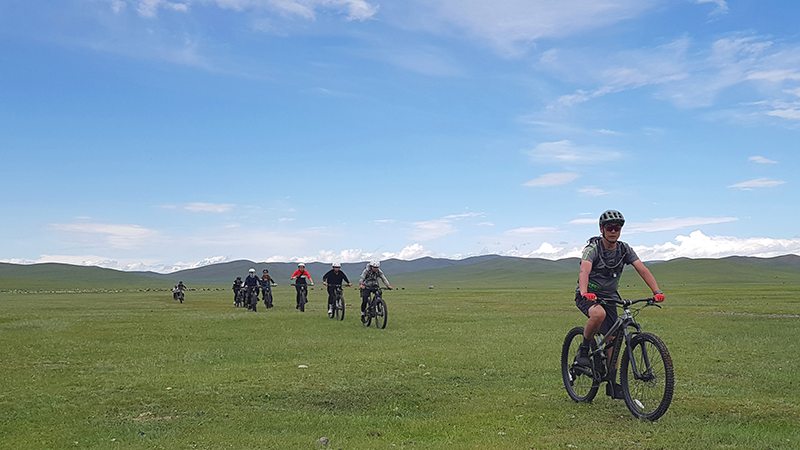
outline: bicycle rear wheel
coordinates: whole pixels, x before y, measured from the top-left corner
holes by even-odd
[[[635,417],[655,421],[666,413],[670,405],[674,390],[674,370],[670,355],[666,346],[661,339],[650,333],[642,333],[632,338],[629,348],[623,353],[620,371],[620,380],[625,396],[626,405]]]
[[[575,361],[578,349],[583,341],[583,327],[576,327],[569,331],[563,343],[561,359],[561,368],[564,385],[570,398],[576,402],[591,402],[595,397],[598,391],[599,383],[594,381],[594,373],[592,368],[578,366]]]
[[[376,323],[376,327],[380,329],[385,329],[388,315],[386,303],[382,298],[378,298],[375,305],[376,307],[376,315],[375,319]]]
[[[345,306],[343,298],[338,295],[334,302],[334,313],[337,320],[341,321],[344,319],[345,311]]]

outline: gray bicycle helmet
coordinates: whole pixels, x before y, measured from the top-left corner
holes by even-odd
[[[380,266],[380,261],[378,260],[372,260],[369,262],[369,266],[377,268],[381,267]]]
[[[615,210],[607,210],[600,215],[599,222],[600,227],[604,227],[606,224],[613,223],[624,225],[625,219],[623,215],[619,211]]]

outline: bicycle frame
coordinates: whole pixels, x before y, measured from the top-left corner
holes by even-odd
[[[605,373],[599,377],[599,381],[613,380],[616,376],[616,366],[619,359],[623,338],[626,344],[625,349],[629,354],[631,364],[635,379],[640,380],[644,378],[637,366],[635,359],[631,353],[631,340],[638,334],[642,333],[642,328],[634,319],[630,308],[634,303],[647,302],[647,306],[660,306],[654,303],[652,298],[633,300],[626,300],[607,299],[599,300],[601,304],[613,303],[622,307],[623,313],[617,317],[616,321],[602,339],[597,334],[595,337],[597,348],[590,352],[593,358],[599,355],[604,364],[602,366]],[[611,362],[607,362],[606,352],[610,343],[613,349]],[[649,358],[645,349],[643,356],[646,367],[650,366]]]
[[[379,286],[375,288],[369,288],[370,293],[369,300],[367,307],[367,313],[373,317],[376,315],[375,308],[376,303],[378,298],[382,298],[382,290]]]

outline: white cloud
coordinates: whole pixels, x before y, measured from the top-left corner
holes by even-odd
[[[581,147],[575,146],[573,142],[569,140],[560,140],[562,141],[540,143],[532,150],[523,152],[530,156],[534,162],[541,162],[541,161],[565,164],[576,164],[589,165],[614,160],[620,158],[621,154],[616,151],[606,149],[589,147]]]
[[[774,180],[764,177],[760,177],[755,179],[738,183],[728,186],[730,188],[737,188],[747,190],[747,189],[762,188],[769,188],[778,186],[783,184],[786,182],[779,180]]]
[[[760,164],[777,164],[777,161],[771,160],[762,156],[751,156],[748,161],[754,162]]]
[[[435,220],[418,222],[413,223],[414,228],[410,235],[411,240],[426,241],[437,239],[456,232],[457,231],[450,221],[446,219],[439,219]]]
[[[560,185],[568,183],[580,177],[580,175],[576,173],[570,173],[551,173],[543,175],[536,179],[531,180],[523,184],[524,186],[531,187],[548,187]]]
[[[227,260],[225,256],[220,256],[205,258],[203,260],[189,263],[177,262],[173,264],[166,265],[156,260],[122,259],[118,259],[94,255],[49,255],[45,254],[34,260],[2,260],[1,262],[8,262],[16,264],[32,264],[55,263],[83,266],[91,266],[111,269],[123,271],[150,271],[160,273],[170,273],[181,270],[191,269],[224,262]]]
[[[317,9],[324,9],[347,12],[347,20],[364,21],[370,19],[377,14],[378,6],[364,0],[204,0],[203,3],[214,3],[222,9],[231,9],[238,12],[244,12],[250,10],[260,10],[265,9],[272,10],[287,16],[296,16],[306,19],[315,19]],[[146,0],[150,1],[160,1],[158,0]]]
[[[579,50],[557,49],[548,50],[540,60],[541,68],[580,86],[573,92],[561,96],[547,107],[547,114],[607,95],[650,86],[655,98],[665,100],[683,108],[708,107],[714,105],[719,93],[745,83],[752,85],[755,95],[762,96],[757,101],[740,103],[737,107],[752,113],[729,115],[751,121],[766,117],[771,117],[800,122],[800,104],[796,101],[798,93],[797,83],[800,79],[800,45],[792,43],[777,43],[766,37],[738,35],[719,39],[706,48],[699,48],[689,37],[683,37],[668,44],[653,48],[621,51],[616,53],[596,52],[589,54]],[[723,7],[725,2],[714,2]]]
[[[473,218],[478,217],[482,217],[486,214],[482,213],[463,213],[461,214],[449,215],[444,217],[444,219],[453,220],[451,219]]]
[[[383,60],[399,68],[424,75],[435,77],[452,77],[461,76],[463,71],[458,65],[447,53],[439,49],[429,46],[425,48],[401,49],[395,48],[396,43],[392,43],[392,47],[380,51],[379,59]]]
[[[617,0],[613,2],[599,2],[595,0],[563,0],[556,2],[545,0],[494,0],[490,2],[483,0],[416,0],[415,4],[418,17],[409,21],[419,24],[432,32],[440,33],[452,27],[456,29],[453,34],[463,35],[465,29],[467,34],[489,43],[503,54],[515,55],[525,51],[534,42],[543,38],[560,38],[584,33],[636,17],[659,3],[653,0]]]
[[[98,247],[108,246],[119,249],[134,249],[153,242],[159,233],[153,230],[137,225],[90,223],[52,223],[50,229],[69,234],[72,241],[79,241],[89,246]]]
[[[598,188],[591,187],[587,187],[585,188],[579,189],[578,192],[586,195],[593,196],[601,196],[610,194],[608,192]]]
[[[779,103],[773,102],[773,110],[766,112],[766,115],[794,121],[800,121],[800,103],[795,102],[793,103],[785,103],[781,102]]]
[[[571,107],[584,102],[607,95],[648,86],[672,83],[686,79],[690,76],[687,58],[690,42],[686,37],[667,44],[651,49],[623,51],[616,54],[597,54],[587,55],[565,50],[554,53],[547,61],[542,61],[544,69],[548,69],[578,80],[583,80],[600,85],[592,89],[580,89],[573,93],[561,96],[547,110],[559,109],[561,107]]]
[[[704,225],[708,225],[738,221],[738,218],[732,217],[707,218],[703,217],[695,217],[677,218],[671,217],[669,218],[657,218],[645,223],[626,223],[625,228],[625,233],[639,233],[667,231],[690,227],[694,227]]]
[[[189,203],[184,206],[184,209],[194,212],[205,212],[220,213],[229,211],[236,205],[225,203],[205,203],[197,202],[195,203]]]
[[[589,224],[593,224],[597,225],[599,223],[599,219],[597,218],[583,218],[579,219],[575,219],[567,223],[572,224],[582,225]]]
[[[410,238],[415,241],[428,241],[440,238],[458,231],[453,225],[453,222],[457,220],[483,217],[485,213],[475,213],[471,212],[444,216],[444,218],[427,221],[416,222],[412,224],[414,228],[410,234]]]
[[[527,236],[534,235],[549,234],[558,232],[558,229],[554,227],[522,227],[506,231],[505,235],[514,236]]]
[[[677,218],[672,217],[668,218],[658,218],[654,219],[649,222],[627,222],[624,228],[624,233],[642,233],[667,231],[696,226],[717,224],[738,221],[739,219],[735,217],[693,217]],[[567,223],[577,225],[589,225],[598,226],[598,218],[579,218]]]
[[[698,4],[711,3],[716,4],[718,7],[714,10],[713,14],[724,14],[728,12],[728,6],[725,0],[696,0]]]
[[[651,247],[633,246],[641,260],[665,260],[683,257],[690,258],[717,258],[733,256],[773,257],[788,254],[800,254],[800,239],[747,238],[743,239],[727,236],[707,236],[698,230],[691,233],[687,236],[678,235],[675,240],[678,243],[669,242]]]
[[[382,253],[385,259],[391,258],[395,258],[403,260],[410,260],[417,259],[422,257],[437,256],[442,256],[440,255],[436,255],[432,252],[426,249],[420,244],[414,244],[409,246],[404,247],[400,252],[396,253]]]
[[[426,249],[419,242],[405,247],[398,252],[377,252],[373,253],[365,252],[361,249],[348,249],[337,253],[332,251],[326,250],[319,251],[316,255],[299,257],[286,258],[282,256],[277,256],[269,258],[266,262],[284,262],[288,261],[293,262],[316,262],[331,263],[335,262],[346,263],[352,263],[366,261],[373,259],[383,260],[392,258],[403,260],[411,260],[429,256],[442,257],[447,257],[443,254],[438,254]]]
[[[183,12],[188,12],[188,4],[184,3],[171,2],[164,0],[140,0],[137,9],[138,14],[142,17],[151,18],[157,17],[158,9],[166,9]],[[115,2],[111,5],[115,12],[119,12],[122,9]]]

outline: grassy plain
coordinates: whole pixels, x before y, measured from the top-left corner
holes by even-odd
[[[328,319],[324,309],[325,295],[318,285],[311,293],[307,313],[296,312],[290,286],[276,288],[275,308],[254,313],[233,308],[230,289],[189,291],[183,305],[172,300],[170,293],[127,288],[114,292],[0,292],[0,447],[19,449],[68,448],[342,449],[735,448],[787,449],[800,447],[800,346],[800,310],[796,296],[800,276],[786,272],[779,277],[757,276],[743,282],[738,275],[690,279],[697,271],[666,266],[658,276],[668,297],[663,309],[648,308],[638,317],[645,329],[662,337],[672,353],[677,381],[672,407],[656,424],[633,419],[623,402],[600,395],[592,404],[574,404],[564,392],[559,371],[560,346],[568,329],[585,321],[572,302],[575,274],[553,274],[530,278],[461,274],[434,284],[428,276],[412,275],[391,280],[403,289],[385,293],[390,315],[386,330],[364,329],[355,313],[359,304],[356,291],[346,290],[348,312],[343,323]],[[622,293],[631,299],[648,294],[640,285],[623,285]],[[324,436],[331,442],[320,448],[315,441]]]

